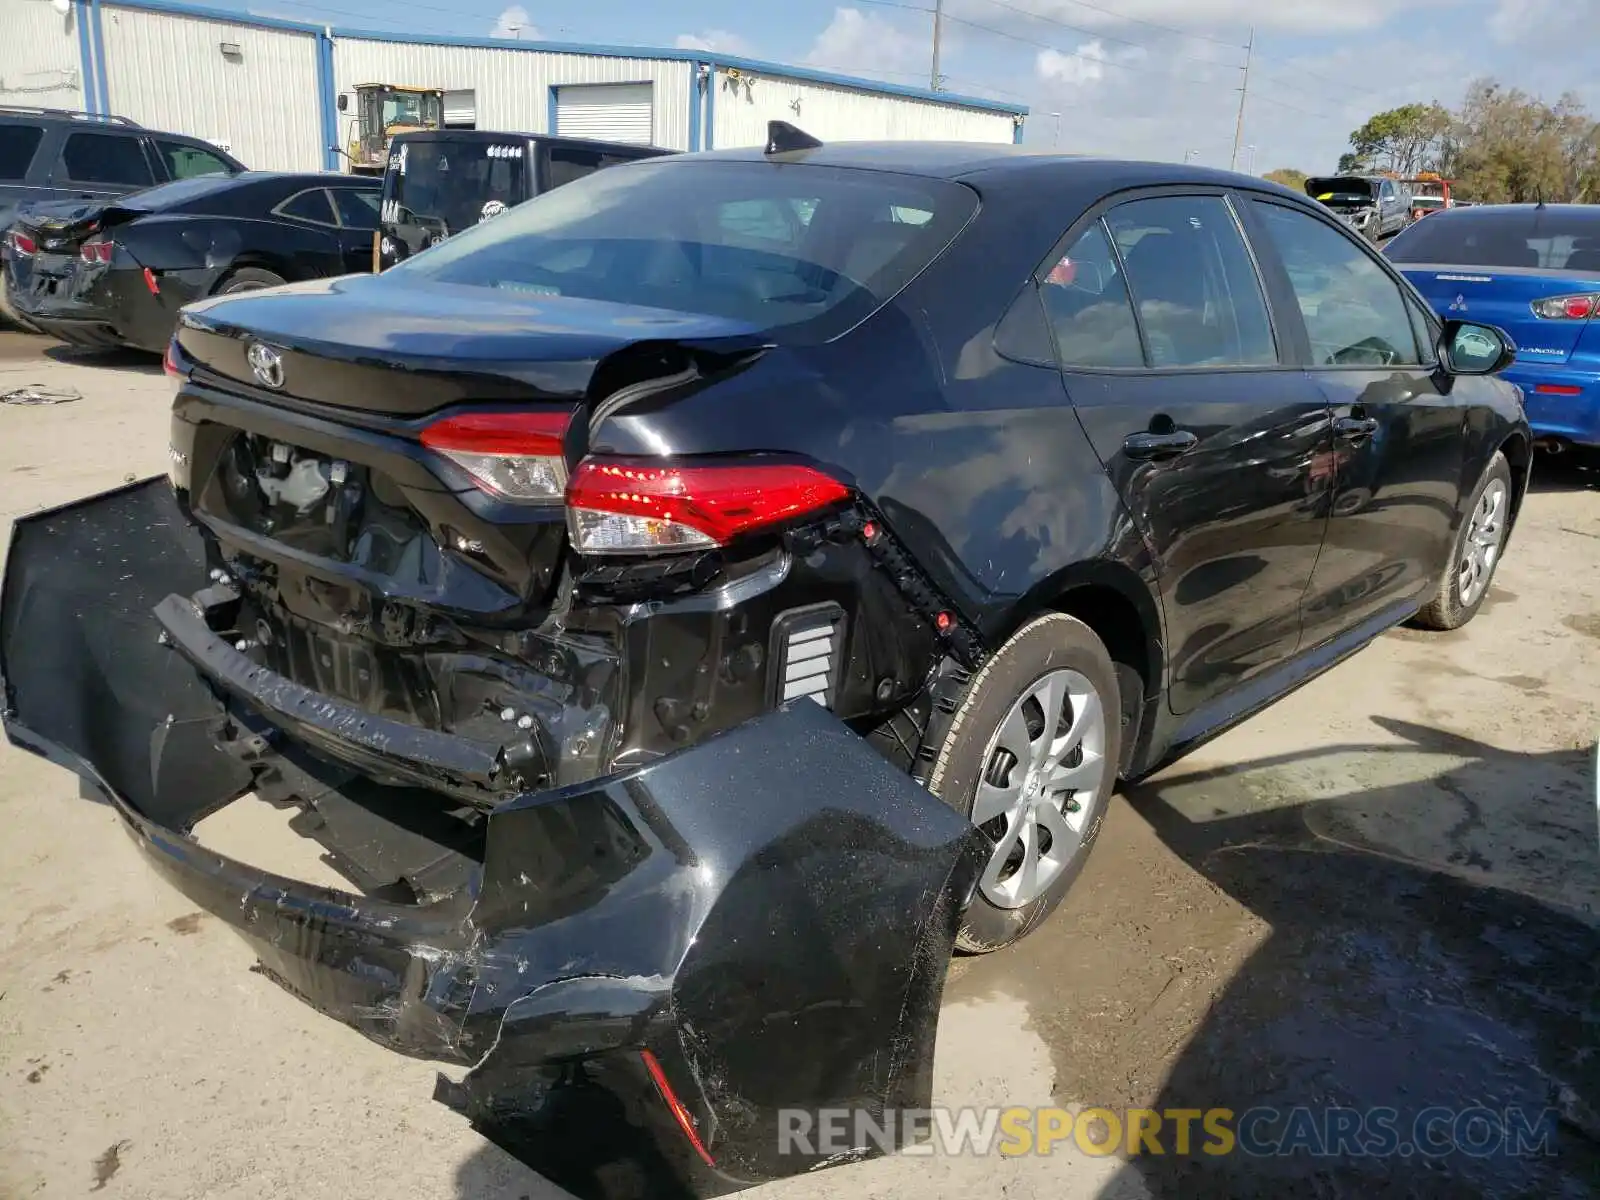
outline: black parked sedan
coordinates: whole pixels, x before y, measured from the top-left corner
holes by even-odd
[[[64,209],[58,203],[36,214],[24,209],[7,235],[5,286],[8,302],[32,324],[65,342],[89,346],[125,346],[161,352],[170,340],[180,307],[196,299],[274,286],[282,283],[371,270],[372,242],[377,224],[381,182],[367,177],[308,173],[245,172],[232,176],[204,176],[173,182],[120,198]]]
[[[900,143],[824,146],[777,126],[768,147],[620,164],[553,191],[383,273],[200,303],[186,312],[167,362],[175,383],[171,477],[18,521],[0,616],[11,737],[83,773],[112,801],[159,872],[246,937],[274,979],[386,1045],[472,1067],[437,1094],[527,1161],[581,1194],[706,1195],[850,1158],[802,1138],[825,1108],[882,1120],[928,1106],[937,1005],[950,950],[993,951],[1038,928],[1081,872],[1118,780],[1141,777],[1408,620],[1436,630],[1463,625],[1482,605],[1527,487],[1531,441],[1516,390],[1493,377],[1514,352],[1498,329],[1439,318],[1362,238],[1313,201],[1255,178],[1187,167],[1040,156],[989,146]],[[305,810],[295,823],[352,882],[326,892],[195,847],[189,829],[250,790]]]

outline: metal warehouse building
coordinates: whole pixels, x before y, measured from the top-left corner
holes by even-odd
[[[680,150],[760,145],[769,119],[788,119],[825,140],[940,139],[991,142],[1020,141],[1026,107],[890,85],[703,51],[541,43],[383,33],[232,14],[169,0],[0,0],[0,104],[66,108],[124,116],[146,126],[199,136],[222,145],[250,166],[264,169],[341,170],[335,146],[349,146],[356,105],[341,113],[338,98],[362,82],[445,88],[447,124],[649,143]]]

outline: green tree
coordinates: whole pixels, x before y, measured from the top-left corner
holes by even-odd
[[[1298,192],[1303,192],[1305,183],[1308,177],[1307,173],[1291,168],[1280,168],[1265,173],[1263,177],[1268,180],[1278,183]]]
[[[1459,181],[1461,194],[1486,203],[1600,200],[1600,128],[1575,95],[1565,95],[1552,105],[1517,89],[1507,89],[1493,80],[1478,80],[1469,88],[1456,121],[1445,162],[1448,171]]]
[[[1387,170],[1406,177],[1433,168],[1439,160],[1449,134],[1455,123],[1451,113],[1440,105],[1413,103],[1374,115],[1350,136],[1351,152],[1340,159],[1340,173],[1366,169]]]

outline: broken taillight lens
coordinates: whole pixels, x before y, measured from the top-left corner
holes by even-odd
[[[110,264],[114,255],[114,242],[108,237],[102,235],[91,239],[83,243],[80,249],[80,256],[85,263],[96,264]]]
[[[849,498],[845,485],[811,467],[796,463],[680,464],[591,458],[580,463],[567,490],[568,522],[573,545],[583,554],[618,554],[711,548],[724,545],[739,535],[824,509]]]
[[[486,412],[461,414],[444,418],[421,431],[421,443],[465,469],[481,489],[501,498],[524,502],[561,502],[568,482],[563,445],[571,414],[570,410],[546,411]]]

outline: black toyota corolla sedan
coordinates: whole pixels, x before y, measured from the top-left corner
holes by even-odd
[[[42,331],[69,343],[93,347],[127,346],[161,353],[170,341],[181,306],[196,299],[371,269],[372,240],[377,226],[381,183],[368,177],[307,173],[243,172],[239,174],[195,177],[67,210],[57,203],[33,215],[24,210],[7,236],[5,285],[8,303]]]
[[[173,344],[172,475],[17,522],[0,617],[10,736],[84,774],[112,801],[157,870],[248,938],[268,973],[328,1013],[397,1049],[473,1067],[438,1095],[537,1168],[584,1194],[709,1194],[827,1164],[783,1139],[823,1109],[888,1116],[928,1105],[934,1028],[948,953],[1005,947],[1041,924],[1081,872],[1118,780],[1141,777],[1405,622],[1450,630],[1481,607],[1528,485],[1530,439],[1516,389],[1493,378],[1515,351],[1498,329],[1439,318],[1363,239],[1309,199],[1254,178],[1180,166],[1060,158],[973,144],[819,144],[780,125],[766,147],[621,164],[551,192],[379,275],[308,283],[190,305]],[[247,794],[302,810],[295,824],[352,883],[348,891],[318,889],[202,849],[187,835],[200,819]]]

